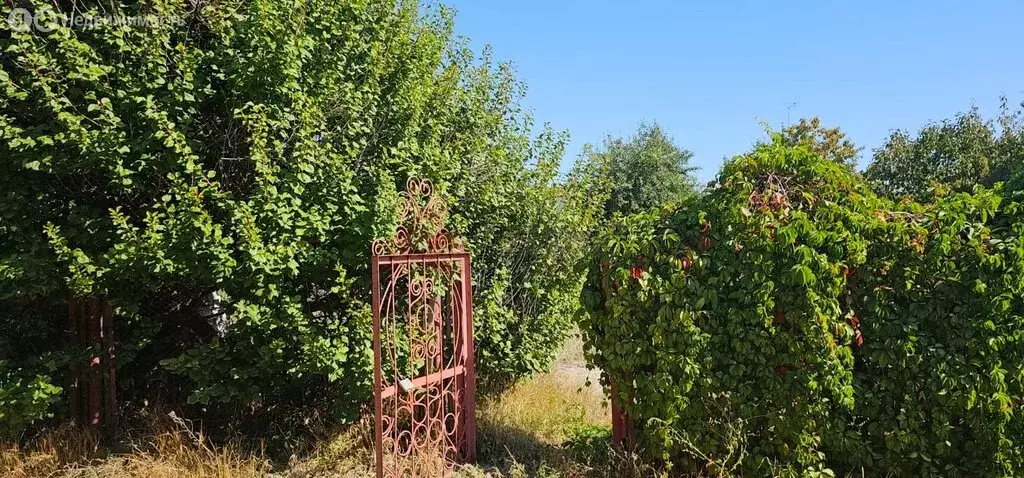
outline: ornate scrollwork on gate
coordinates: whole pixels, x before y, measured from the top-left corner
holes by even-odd
[[[374,331],[375,445],[378,477],[443,476],[451,473],[453,463],[475,460],[475,373],[472,332],[472,287],[469,255],[458,240],[453,240],[445,226],[448,213],[445,204],[436,196],[428,180],[409,179],[396,233],[391,238],[375,240],[371,246],[371,278]]]
[[[461,242],[452,238],[446,226],[448,215],[447,207],[443,200],[434,195],[433,184],[425,179],[409,178],[405,192],[400,193],[403,199],[403,206],[398,217],[399,225],[393,237],[378,239],[372,243],[373,255],[421,253],[448,253],[465,252]]]

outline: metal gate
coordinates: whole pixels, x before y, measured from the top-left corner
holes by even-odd
[[[452,463],[475,460],[475,373],[473,352],[472,287],[470,276],[470,258],[458,242],[451,239],[444,225],[447,213],[444,203],[433,197],[430,181],[410,179],[403,195],[405,200],[396,234],[390,239],[375,241],[372,247],[371,266],[373,320],[376,461],[377,477],[442,476],[450,472]]]

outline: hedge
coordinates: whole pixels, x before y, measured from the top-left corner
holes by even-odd
[[[778,138],[728,162],[705,195],[676,206],[620,220],[597,240],[582,298],[586,311],[582,324],[591,363],[602,370],[602,382],[619,384],[617,400],[636,422],[641,446],[672,468],[758,475],[826,475],[864,472],[870,475],[1012,476],[1024,468],[1021,447],[1024,439],[1024,225],[1019,204],[1002,202],[998,188],[948,196],[927,207],[907,201],[895,203],[876,197],[855,173]]]
[[[49,400],[22,401],[42,379],[47,393],[66,382],[67,358],[83,352],[62,348],[67,295],[105,295],[118,314],[120,396],[125,401],[157,397],[173,405],[194,403],[194,412],[270,411],[285,407],[318,407],[351,418],[366,402],[372,377],[368,270],[370,242],[394,232],[398,193],[410,177],[428,178],[451,207],[451,230],[464,237],[473,256],[479,370],[487,383],[504,383],[545,368],[568,329],[581,282],[576,271],[592,209],[581,188],[557,179],[565,134],[535,127],[518,105],[524,90],[513,70],[467,48],[468,40],[453,37],[451,11],[412,0],[315,0],[301,5],[271,0],[229,0],[196,6],[188,2],[77,2],[76,15],[150,16],[170,20],[142,26],[107,23],[80,29],[55,22],[62,13],[46,2],[33,0],[23,5],[44,20],[45,31],[17,28],[0,21],[0,212],[0,327],[16,333],[0,337],[0,359],[32,380],[3,380],[3,413],[38,419]]]

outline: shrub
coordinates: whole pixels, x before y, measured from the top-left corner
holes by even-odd
[[[62,391],[61,387],[54,385],[46,375],[27,374],[22,369],[11,369],[6,361],[0,360],[0,438],[6,439],[15,438],[26,426],[34,421],[50,416],[50,406],[59,399],[59,395]]]
[[[864,218],[854,213],[872,200],[841,166],[819,160],[804,148],[787,148],[777,144],[759,147],[753,154],[735,159],[723,169],[717,186],[695,201],[659,215],[625,219],[626,233],[613,232],[599,240],[598,264],[593,265],[584,300],[592,315],[583,326],[595,347],[594,362],[620,385],[622,396],[636,396],[636,403],[627,403],[626,410],[645,425],[644,439],[670,459],[691,447],[708,456],[724,458],[718,465],[729,468],[735,463],[756,470],[764,457],[804,470],[824,467],[820,429],[829,426],[834,409],[853,407],[851,366],[853,361],[839,303],[845,282],[840,268],[863,261],[865,243],[853,232],[864,226]],[[739,442],[720,439],[725,426],[740,427]]]
[[[862,325],[864,345],[856,354],[855,385],[857,402],[847,435],[841,440],[833,459],[849,468],[873,468],[904,476],[1015,476],[1021,472],[1024,435],[1020,434],[1024,401],[1024,266],[1024,224],[1019,203],[1002,204],[997,191],[978,190],[973,194],[958,194],[940,199],[934,207],[879,214],[866,261],[850,278],[850,293]],[[845,449],[847,444],[865,448],[859,452]]]
[[[779,138],[727,163],[707,195],[672,209],[626,218],[598,240],[582,300],[588,313],[583,323],[593,363],[604,371],[603,380],[618,382],[622,406],[639,423],[641,444],[675,466],[754,474],[813,474],[864,469],[874,474],[972,474],[978,470],[1009,476],[1020,466],[1020,386],[1024,384],[1019,267],[1017,205],[998,209],[998,196],[991,192],[955,196],[932,207],[892,203],[874,196],[856,175],[798,146],[789,147]]]
[[[452,228],[465,235],[474,260],[481,373],[507,380],[541,369],[569,325],[563,313],[580,285],[575,269],[588,199],[555,180],[563,137],[548,130],[534,138],[530,121],[517,107],[522,91],[511,69],[474,55],[463,40],[453,39],[450,12],[413,1],[313,1],[298,9],[286,1],[236,0],[196,6],[187,2],[78,3],[78,14],[148,15],[181,20],[142,27],[108,24],[80,31],[53,23],[51,32],[9,30],[0,41],[0,139],[0,192],[0,309],[31,310],[59,301],[67,293],[105,295],[117,310],[123,397],[161,394],[165,399],[224,405],[223,410],[272,409],[274,404],[308,406],[335,405],[342,414],[353,414],[369,392],[371,370],[368,253],[371,240],[394,232],[398,191],[410,176],[429,177],[452,208]],[[59,306],[45,313],[2,316],[3,324],[41,331],[28,347],[0,351],[19,361],[27,350],[55,350],[65,318]],[[31,3],[33,12],[51,11],[44,1]]]

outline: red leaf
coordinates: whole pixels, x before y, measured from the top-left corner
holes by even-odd
[[[700,239],[699,245],[700,249],[705,251],[711,248],[712,244],[712,241],[710,237],[704,236]]]
[[[781,308],[777,308],[775,312],[775,316],[772,324],[778,326],[786,323],[784,311]]]

